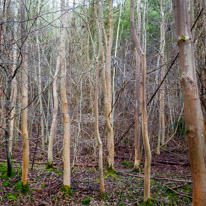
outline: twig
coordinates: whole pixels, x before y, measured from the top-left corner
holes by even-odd
[[[182,193],[180,193],[175,190],[174,189],[167,186],[166,186],[168,189],[181,196],[187,197],[191,199],[192,199],[192,197]]]

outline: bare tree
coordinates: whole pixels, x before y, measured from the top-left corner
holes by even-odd
[[[183,96],[184,104],[185,119],[186,129],[186,134],[188,143],[189,155],[191,167],[193,182],[193,206],[202,206],[206,205],[206,161],[205,163],[206,155],[206,150],[205,137],[206,139],[205,125],[199,97],[198,90],[196,75],[196,70],[194,52],[192,37],[188,12],[187,0],[173,0],[173,6],[177,39],[180,54],[181,78],[181,84]]]
[[[146,56],[143,51],[138,40],[135,27],[134,18],[134,0],[131,0],[130,14],[131,28],[132,35],[136,50],[137,50],[142,62],[142,70],[141,89],[141,99],[142,119],[142,130],[143,138],[145,153],[145,165],[144,190],[144,202],[147,202],[150,198],[150,182],[151,162],[151,153],[149,141],[148,132],[147,114],[146,95],[146,67],[147,69],[146,60]]]
[[[25,43],[26,36],[25,17],[25,4],[24,0],[21,0],[21,32],[22,46],[21,50],[22,56],[22,76],[21,95],[21,103],[22,107],[21,114],[21,129],[23,140],[23,158],[22,175],[22,179],[23,187],[26,189],[21,191],[24,193],[28,192],[28,179],[29,159],[29,144],[28,125],[28,64],[27,62],[28,58],[26,48],[26,41]]]
[[[139,106],[140,100],[140,68],[141,66],[140,61],[140,57],[136,49],[135,50],[136,67],[135,82],[135,137],[134,141],[135,151],[135,156],[134,169],[139,169],[141,160],[140,159],[140,131],[139,116],[139,112],[140,104]],[[139,43],[140,41],[141,23],[141,0],[138,0],[137,3],[137,12],[138,16],[137,29],[137,36]]]
[[[60,46],[60,59],[61,77],[60,88],[61,98],[61,102],[63,121],[64,132],[63,155],[63,162],[64,166],[63,173],[63,185],[68,193],[72,192],[71,191],[71,183],[70,154],[70,141],[71,135],[70,122],[70,118],[68,108],[67,92],[66,91],[67,87],[66,82],[66,32],[67,18],[67,14],[65,0],[61,0],[61,23],[62,29],[61,27]]]
[[[112,94],[111,67],[111,56],[113,40],[113,0],[109,0],[109,33],[107,37],[106,31],[104,26],[103,15],[103,1],[101,1],[100,11],[101,19],[101,32],[104,33],[104,37],[106,46],[106,59],[105,57],[104,50],[105,49],[101,50],[102,62],[104,64],[102,72],[102,78],[104,97],[104,109],[106,121],[107,131],[107,148],[108,152],[107,161],[107,165],[108,169],[114,169],[114,135],[113,126],[112,105]]]

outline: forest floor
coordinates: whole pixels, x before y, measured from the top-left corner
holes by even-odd
[[[19,151],[13,154],[16,159],[14,158],[13,164],[14,170],[12,178],[8,178],[6,174],[6,165],[4,158],[0,159],[0,205],[86,205],[115,205],[121,206],[126,205],[143,205],[144,184],[143,180],[144,176],[143,173],[133,172],[133,162],[130,157],[132,155],[127,151],[123,152],[119,149],[119,154],[116,156],[115,163],[116,174],[110,174],[105,171],[105,183],[106,193],[104,197],[100,197],[99,190],[99,173],[97,165],[97,161],[88,156],[81,157],[72,170],[72,181],[71,186],[73,193],[72,195],[66,195],[61,192],[62,182],[62,164],[60,160],[55,160],[54,169],[46,170],[44,162],[38,158],[39,152],[36,156],[32,170],[32,155],[29,173],[29,184],[31,193],[25,196],[19,193],[19,188],[21,177],[21,162],[20,155],[17,155]],[[153,154],[151,178],[151,189],[152,205],[168,205],[187,206],[191,205],[192,199],[192,183],[188,157],[186,153],[169,152],[167,150],[162,152],[159,156]],[[0,157],[6,157],[1,148],[0,153]]]

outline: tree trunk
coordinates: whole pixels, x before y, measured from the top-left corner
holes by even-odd
[[[114,134],[113,127],[112,106],[112,101],[111,72],[111,56],[113,40],[113,0],[109,0],[109,34],[108,39],[106,33],[104,26],[103,17],[103,2],[102,0],[100,9],[101,21],[100,31],[105,34],[104,35],[105,40],[106,44],[106,58],[105,58],[103,45],[102,47],[101,45],[101,49],[102,63],[104,64],[102,72],[102,78],[104,97],[104,106],[107,130],[107,148],[108,152],[107,161],[107,169],[109,169],[113,170],[114,168]]]
[[[141,160],[140,159],[140,134],[139,115],[139,107],[140,100],[139,102],[140,96],[140,61],[140,57],[137,51],[138,50],[135,50],[136,66],[136,70],[135,79],[136,77],[135,84],[135,122],[135,138],[134,140],[135,154],[134,169],[139,169]],[[140,41],[141,23],[141,10],[140,6],[141,4],[141,0],[138,0],[137,3],[137,12],[138,16],[137,31],[137,36],[139,43]]]
[[[134,19],[134,0],[131,0],[130,17],[131,25],[131,29],[132,35],[136,50],[137,50],[142,62],[142,71],[141,90],[141,98],[142,118],[142,130],[143,138],[145,153],[145,168],[144,187],[144,202],[147,202],[150,198],[150,181],[151,161],[151,153],[149,141],[148,132],[147,116],[146,97],[146,67],[147,69],[146,62],[146,56],[141,48],[140,43],[138,40],[135,28]]]
[[[165,74],[165,66],[163,66],[165,63],[165,26],[163,2],[163,0],[160,0],[160,7],[161,19],[160,34],[160,46],[161,64],[161,78],[159,79],[163,79],[163,78]],[[161,144],[163,145],[165,142],[165,107],[165,100],[164,102],[165,96],[165,84],[163,83],[160,90],[160,111],[161,119],[160,117],[161,127]]]
[[[41,63],[41,53],[40,48],[39,35],[37,32],[36,41],[37,47],[38,53],[37,51],[38,55],[38,85],[39,101],[40,118],[41,126],[41,131],[42,145],[42,149],[45,149],[45,144],[44,127],[44,113],[42,99],[42,77],[41,72],[42,74]],[[38,0],[37,11],[39,15],[40,9],[40,4],[41,0]],[[37,26],[38,28],[40,24],[39,23],[39,17],[37,20]]]
[[[57,84],[57,76],[59,72],[60,66],[60,56],[58,55],[56,62],[56,68],[55,73],[53,77],[53,114],[51,127],[49,136],[48,153],[48,157],[47,168],[53,168],[53,144],[54,138],[56,131],[57,124],[58,106],[58,101]],[[53,32],[55,36],[55,39],[57,39],[56,28],[53,28]],[[55,12],[55,0],[53,0],[53,9]],[[53,17],[53,20],[57,18],[58,18],[56,12]]]
[[[98,106],[99,90],[98,88],[99,84],[99,57],[102,55],[103,58],[104,54],[102,42],[102,35],[100,26],[99,21],[98,11],[97,6],[99,6],[99,4],[95,4],[94,9],[96,21],[96,23],[98,35],[99,46],[98,57],[96,57],[96,73],[95,92],[95,114],[95,131],[99,149],[99,161],[100,179],[100,191],[102,195],[104,194],[105,190],[104,182],[103,165],[103,149],[102,142],[100,138],[99,129],[99,110]],[[95,53],[95,49],[93,45],[94,51]]]
[[[188,143],[189,155],[191,167],[193,182],[193,206],[206,206],[206,161],[205,126],[199,98],[197,82],[195,70],[195,61],[193,44],[192,39],[192,35],[190,29],[189,19],[186,0],[173,0],[173,6],[177,38],[180,55],[181,77],[181,83],[184,103],[185,121],[186,129],[186,134]]]
[[[21,113],[21,129],[23,140],[23,161],[22,176],[22,180],[23,186],[26,186],[28,183],[28,179],[29,159],[29,145],[28,126],[28,107],[27,109],[28,103],[28,68],[27,61],[28,57],[26,51],[26,45],[24,41],[26,37],[25,20],[25,9],[24,11],[25,4],[24,0],[21,0],[21,22],[22,20],[21,27],[22,50],[21,48],[22,55],[22,86],[21,91],[22,95],[21,100],[21,104],[22,108]]]
[[[53,168],[53,145],[54,137],[56,130],[57,121],[58,109],[58,102],[57,85],[57,76],[59,71],[60,63],[60,58],[59,56],[57,57],[56,68],[55,73],[53,79],[54,77],[53,84],[53,98],[54,102],[53,113],[52,123],[51,126],[49,139],[48,152],[48,161],[47,168]]]
[[[114,135],[113,126],[112,107],[112,101],[111,74],[111,56],[113,40],[113,0],[109,0],[109,35],[107,44],[105,72],[106,93],[106,97],[104,101],[105,107],[105,113],[107,129],[108,136],[107,141],[107,148],[108,152],[107,163],[108,168],[114,169]]]
[[[70,118],[68,108],[68,104],[66,91],[67,87],[66,82],[66,32],[67,18],[67,14],[65,14],[66,4],[65,5],[65,0],[61,0],[61,23],[62,29],[61,27],[60,46],[60,59],[61,75],[60,90],[61,96],[62,112],[63,118],[64,136],[64,140],[63,147],[64,145],[63,154],[63,162],[64,166],[63,173],[63,185],[67,188],[67,192],[71,192],[71,185],[70,164],[70,139],[71,135],[70,126]]]
[[[100,191],[102,195],[103,195],[105,191],[104,182],[103,165],[103,151],[102,142],[100,138],[99,129],[99,117],[98,102],[98,98],[99,94],[98,90],[99,82],[99,67],[98,56],[96,59],[96,74],[95,91],[95,129],[96,137],[98,142],[99,150],[99,162],[100,178]]]
[[[12,81],[12,87],[11,104],[12,108],[13,108],[11,112],[10,128],[9,137],[9,151],[11,155],[12,153],[13,138],[14,134],[14,126],[16,110],[17,94],[17,85],[18,87],[16,76],[15,76]],[[15,43],[13,47],[13,66],[12,71],[14,72],[16,68],[17,64],[17,42],[16,42],[18,38],[17,31],[18,33],[18,24],[16,23],[14,23],[14,39]],[[18,4],[16,1],[14,11],[14,21],[17,21],[18,8]]]

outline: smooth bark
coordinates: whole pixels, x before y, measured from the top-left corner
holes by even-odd
[[[61,0],[61,23],[62,29],[61,27],[60,46],[60,58],[61,78],[60,86],[61,102],[63,121],[64,134],[63,151],[63,179],[63,185],[69,188],[70,190],[71,182],[70,159],[70,140],[71,136],[70,123],[70,119],[68,107],[68,103],[66,89],[67,89],[66,78],[66,33],[67,17],[67,13],[65,13],[66,6],[65,1],[66,0]]]
[[[146,62],[146,56],[142,49],[138,40],[135,28],[134,17],[134,0],[131,0],[130,16],[131,26],[131,30],[134,43],[142,62],[142,70],[141,89],[141,99],[142,119],[142,130],[143,138],[145,153],[145,166],[144,170],[145,174],[144,181],[144,202],[147,202],[150,198],[150,182],[151,162],[151,153],[149,141],[148,132],[147,114],[146,99],[146,67],[147,69]]]
[[[52,122],[51,126],[49,139],[48,152],[48,167],[53,167],[53,146],[54,138],[56,131],[57,124],[58,106],[58,101],[57,84],[57,76],[59,71],[60,63],[60,56],[57,57],[56,68],[55,73],[53,79],[53,102],[54,100],[53,113]]]
[[[134,169],[139,169],[141,160],[140,157],[140,129],[139,116],[140,98],[140,68],[141,66],[140,61],[140,57],[136,49],[135,52],[136,65],[135,82],[135,138],[134,140],[135,154]],[[141,23],[141,9],[140,4],[141,6],[141,0],[138,0],[137,3],[137,12],[138,16],[137,31],[137,36],[139,43],[140,41]]]
[[[10,119],[11,117],[10,124],[9,141],[9,151],[11,155],[12,153],[12,147],[13,143],[14,129],[15,117],[16,111],[17,93],[18,84],[17,81],[16,76],[15,76],[12,81],[12,88],[11,103],[12,109]],[[17,44],[18,34],[17,36],[18,28],[18,24],[16,23],[14,23],[14,40],[15,42],[13,48],[13,60],[12,71],[14,72],[16,68],[17,64]],[[14,11],[14,21],[17,21],[18,8],[18,4],[16,1]]]
[[[193,43],[192,39],[192,35],[190,29],[190,23],[188,13],[187,0],[173,0],[173,6],[177,39],[180,54],[181,78],[181,82],[184,104],[185,119],[186,131],[186,135],[188,143],[189,156],[190,160],[191,168],[193,183],[193,206],[206,206],[206,150],[205,137],[206,139],[205,130],[205,124],[203,118],[203,114],[201,108],[197,84],[196,71]]]
[[[24,41],[26,37],[25,18],[25,5],[24,0],[21,0],[21,22],[22,20],[21,27],[21,31],[22,47],[21,51],[22,55],[22,77],[21,96],[21,104],[22,108],[21,113],[21,129],[23,141],[23,158],[22,177],[22,181],[24,187],[28,182],[28,178],[29,160],[29,144],[28,125],[28,65],[27,63],[28,57],[26,49],[26,42],[24,42]]]

